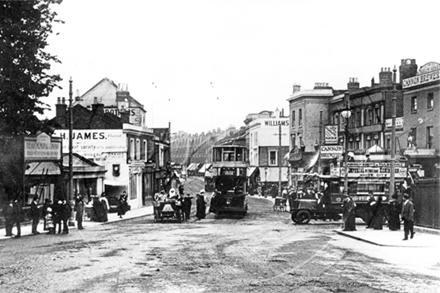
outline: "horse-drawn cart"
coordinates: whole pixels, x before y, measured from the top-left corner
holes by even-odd
[[[165,201],[155,202],[154,205],[154,217],[156,222],[164,222],[165,220],[169,220],[173,221],[174,220],[180,223],[182,222],[182,213],[181,206],[177,201],[172,199],[169,199]]]

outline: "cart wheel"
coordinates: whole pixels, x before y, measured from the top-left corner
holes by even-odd
[[[296,219],[298,224],[306,224],[310,221],[311,217],[311,215],[308,211],[304,210],[297,212]]]
[[[292,213],[291,216],[292,221],[295,223],[297,223],[296,217],[297,213]]]

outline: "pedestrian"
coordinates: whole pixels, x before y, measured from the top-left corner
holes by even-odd
[[[3,210],[3,215],[5,219],[5,223],[6,237],[13,237],[12,230],[14,222],[13,215],[13,201],[14,200],[10,199],[7,204],[4,205]]]
[[[44,216],[46,228],[48,231],[47,235],[48,234],[55,234],[55,228],[53,218],[53,211],[51,206],[48,206],[46,210],[45,216]]]
[[[108,220],[108,212],[110,207],[109,206],[108,200],[105,195],[105,193],[104,191],[101,195],[101,197],[99,199],[103,207],[104,211],[103,218],[104,222],[107,222]]]
[[[196,216],[198,220],[202,219],[206,217],[206,203],[204,197],[204,190],[201,190],[199,194],[197,194],[196,205]]]
[[[182,207],[184,215],[185,220],[189,220],[190,218],[191,209],[192,203],[192,198],[189,193],[183,198],[183,200]]]
[[[68,224],[70,217],[71,213],[71,209],[69,204],[68,204],[66,200],[64,200],[62,201],[61,214],[61,220],[63,224],[63,234],[68,234],[69,232]],[[60,228],[61,230],[61,227]]]
[[[47,198],[46,198],[42,208],[43,224],[43,230],[45,231],[49,230],[48,229],[46,221],[46,218],[47,210],[51,205],[51,200]]]
[[[128,200],[127,196],[126,191],[122,191],[124,192],[120,195],[118,203],[118,215],[121,219],[123,215],[125,215],[127,208],[128,205],[127,200]]]
[[[368,220],[366,229],[367,228],[371,228],[371,224],[373,216],[374,211],[376,206],[376,201],[374,196],[373,191],[369,191],[369,197],[367,201],[367,208],[366,208],[368,215]]]
[[[346,193],[343,202],[343,231],[356,231],[355,219],[356,205],[350,196]]]
[[[181,185],[178,187],[178,191],[181,197],[184,197],[184,187],[185,186]]]
[[[105,209],[103,202],[102,203],[96,195],[94,198],[93,196],[92,207],[92,212],[91,221],[98,222],[104,222],[108,221],[107,215]]]
[[[85,206],[84,200],[83,200],[82,196],[78,196],[76,200],[74,209],[76,213],[76,218],[78,231],[84,229],[83,224],[82,226],[83,221]]]
[[[370,220],[369,227],[374,229],[375,230],[382,230],[383,228],[382,226],[384,215],[383,207],[382,202],[382,196],[378,196],[378,200],[372,202],[372,207],[371,205],[372,211],[372,216]]]
[[[389,210],[388,215],[389,215],[388,220],[388,225],[389,229],[393,231],[400,230],[400,217],[401,205],[399,201],[398,202],[398,197],[397,193],[396,193],[392,195],[392,196],[388,206]]]
[[[410,236],[411,240],[413,238],[415,233],[413,228],[414,224],[414,204],[410,201],[409,196],[406,192],[403,197],[404,201],[402,209],[401,216],[404,222],[404,239],[402,240],[408,240],[408,235],[411,234]]]
[[[40,217],[40,211],[38,207],[38,196],[34,196],[33,200],[31,204],[30,210],[30,214],[29,214],[32,219],[32,234],[36,235],[39,234],[40,234],[37,230],[38,225]]]
[[[23,216],[21,203],[22,202],[17,199],[16,199],[13,204],[13,221],[16,225],[17,231],[15,238],[20,238],[21,236],[21,221],[23,220]]]
[[[52,215],[54,230],[54,234],[56,234],[57,232],[57,228],[58,226],[58,234],[60,234],[62,229],[61,226],[62,219],[63,215],[62,206],[62,200],[56,200],[52,206]]]

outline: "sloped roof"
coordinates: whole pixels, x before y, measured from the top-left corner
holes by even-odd
[[[241,129],[231,135],[224,138],[215,143],[215,146],[228,145],[242,146],[243,147],[247,146],[246,139],[246,129],[244,128],[242,129]]]
[[[98,102],[104,104],[104,107],[117,107],[117,98],[118,87],[115,82],[106,77],[105,77],[80,97],[80,100],[73,103],[73,105],[79,104],[85,107],[92,105],[94,102],[94,98],[96,97],[98,98]],[[129,107],[135,108],[138,107],[143,108],[143,105],[131,96],[128,91],[123,91],[126,95],[126,97],[129,103]]]

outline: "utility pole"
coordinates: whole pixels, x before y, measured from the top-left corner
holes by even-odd
[[[394,67],[393,72],[393,88],[392,95],[393,93],[392,102],[392,119],[391,140],[391,149],[390,180],[389,194],[390,198],[394,194],[395,190],[395,152],[396,144],[395,146],[396,136],[395,130],[396,126],[396,107],[397,99],[396,92],[397,94],[396,85],[396,67]]]
[[[282,148],[281,141],[282,143],[281,136],[282,136],[281,129],[281,123],[279,126],[279,134],[278,132],[279,139],[278,156],[279,174],[279,182],[278,195],[281,196],[282,192],[281,183],[282,179],[281,177],[282,171],[282,167],[281,152]]]

